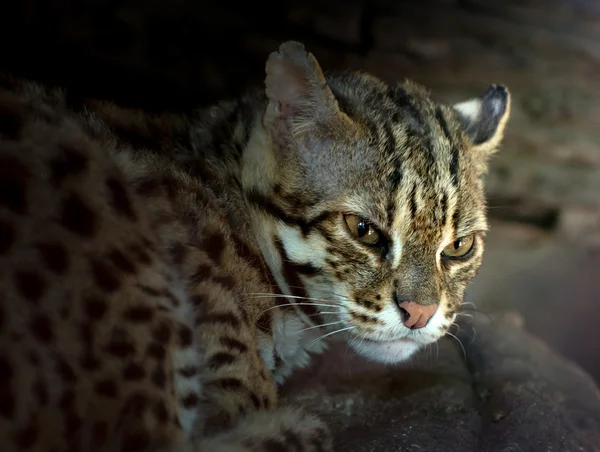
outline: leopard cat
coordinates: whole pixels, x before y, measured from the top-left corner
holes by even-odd
[[[325,348],[326,340],[343,339],[359,354],[383,363],[399,363],[446,334],[456,315],[466,288],[481,264],[486,224],[484,181],[488,159],[500,144],[510,108],[509,92],[494,84],[482,96],[449,107],[433,102],[425,90],[412,82],[390,84],[365,73],[323,74],[314,56],[298,42],[286,42],[266,60],[265,90],[187,114],[147,114],[6,76],[0,84],[0,439],[3,451],[200,451],[205,452],[333,451],[331,435],[321,420],[292,407],[278,406],[277,385]]]

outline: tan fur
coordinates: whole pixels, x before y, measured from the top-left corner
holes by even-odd
[[[423,89],[414,84],[390,85],[364,73],[324,76],[315,58],[298,43],[286,43],[267,60],[265,95],[256,94],[187,115],[150,115],[95,101],[75,101],[62,91],[4,78],[0,90],[0,363],[0,438],[4,451],[147,450],[238,452],[286,450],[329,451],[333,445],[322,422],[297,410],[278,406],[276,384],[309,361],[310,354],[324,349],[324,337],[343,337],[360,353],[383,362],[399,362],[443,335],[454,319],[465,289],[480,265],[486,224],[482,177],[489,152],[499,144],[511,102],[505,88],[495,87],[481,98],[477,116],[433,103]],[[415,303],[438,306],[436,314],[421,331],[404,327],[398,303],[405,298]],[[351,235],[343,220],[346,213],[366,217],[387,241],[371,249]],[[448,262],[441,251],[460,237],[475,234],[476,248],[465,261]]]

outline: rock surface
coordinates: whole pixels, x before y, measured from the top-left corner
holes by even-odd
[[[415,451],[432,452],[503,452],[516,451],[591,452],[600,451],[600,391],[590,377],[522,329],[522,318],[516,314],[503,314],[489,320],[476,318],[460,324],[460,329],[456,334],[464,346],[464,351],[454,342],[444,340],[436,347],[428,349],[412,363],[396,368],[389,368],[365,362],[340,345],[331,350],[309,369],[288,383],[284,389],[287,399],[322,415],[333,426],[339,451],[360,452]]]

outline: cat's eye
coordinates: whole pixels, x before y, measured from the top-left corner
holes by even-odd
[[[348,228],[351,233],[356,239],[365,244],[371,246],[379,245],[378,244],[381,238],[381,234],[376,227],[365,218],[355,215],[349,214],[344,216],[345,221]]]
[[[447,258],[453,260],[457,260],[466,258],[470,253],[474,247],[475,239],[473,234],[467,236],[461,237],[455,240],[450,244],[443,249],[442,255]]]

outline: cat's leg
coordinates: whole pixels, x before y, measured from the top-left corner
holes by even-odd
[[[213,437],[200,440],[199,444],[187,446],[182,452],[271,452],[275,451],[288,452],[328,452],[333,451],[331,436],[325,424],[314,416],[307,415],[298,410],[290,408],[282,408],[274,412],[258,412],[250,414],[243,419],[231,430]]]

